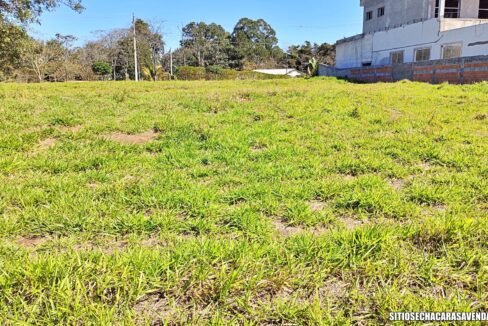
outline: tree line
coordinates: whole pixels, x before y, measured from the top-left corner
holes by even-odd
[[[87,42],[82,46],[74,46],[77,40],[75,36],[58,34],[49,40],[37,40],[28,35],[24,27],[25,23],[38,21],[39,15],[45,10],[51,10],[62,3],[77,11],[83,10],[80,0],[0,0],[0,79],[15,79],[21,81],[57,81],[105,79],[116,80],[126,80],[135,79],[135,62],[133,52],[133,38],[135,29],[139,77],[145,80],[158,80],[171,78],[170,73],[172,66],[174,71],[183,66],[203,67],[210,70],[224,69],[249,70],[260,68],[293,68],[313,74],[317,62],[333,65],[335,60],[335,49],[333,45],[307,42],[303,44],[291,46],[285,50],[279,47],[276,32],[269,23],[262,19],[255,20],[247,18],[240,19],[230,33],[217,23],[191,22],[182,28],[180,46],[173,51],[166,48],[160,24],[137,19],[127,27],[98,33],[94,40]]]

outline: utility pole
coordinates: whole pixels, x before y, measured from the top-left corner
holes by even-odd
[[[170,49],[170,77],[172,81],[173,78],[173,60],[172,49]]]
[[[133,13],[133,37],[134,55],[134,67],[135,81],[138,82],[139,80],[138,64],[137,51],[136,29],[136,23],[135,16]]]

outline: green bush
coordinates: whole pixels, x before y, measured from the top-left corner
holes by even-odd
[[[100,61],[96,62],[92,65],[92,71],[97,75],[103,76],[108,75],[110,75],[112,72],[112,68],[110,64],[106,62]]]
[[[206,74],[205,68],[199,67],[182,66],[177,69],[176,74],[178,78],[178,79],[185,80],[205,80]]]
[[[224,68],[220,66],[216,65],[214,65],[206,67],[206,71],[207,73],[220,74],[223,72]]]

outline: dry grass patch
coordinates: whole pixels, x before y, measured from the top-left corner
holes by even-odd
[[[313,200],[309,202],[308,201],[308,205],[310,209],[314,212],[322,211],[327,205],[325,202],[318,200]]]
[[[76,133],[80,132],[83,127],[80,125],[76,126],[64,126],[59,128],[60,131],[64,133]]]
[[[430,163],[426,162],[422,162],[422,163],[418,165],[419,168],[424,171],[428,171],[432,169],[432,165]]]
[[[175,316],[177,309],[174,305],[170,305],[166,298],[159,294],[148,294],[138,301],[135,305],[133,309],[136,316],[136,325],[147,325],[147,321],[152,325],[161,325],[165,322],[171,319]]]
[[[274,228],[278,231],[281,236],[286,237],[290,237],[298,234],[304,232],[304,229],[300,227],[293,226],[289,226],[289,225],[280,220],[273,220],[273,224]]]
[[[393,179],[392,181],[391,179],[389,183],[392,188],[397,191],[401,191],[405,187],[406,183],[406,181],[401,179]]]
[[[354,230],[366,224],[365,223],[365,222],[361,220],[355,219],[349,216],[348,216],[340,219],[345,228],[349,230]]]
[[[41,246],[49,241],[49,238],[45,237],[21,237],[16,240],[16,243],[20,246],[27,248],[36,248],[40,246]]]
[[[403,116],[403,113],[396,109],[391,109],[390,112],[390,119],[394,121],[397,120]]]
[[[347,297],[348,291],[347,293],[348,284],[340,280],[336,279],[331,280],[327,281],[327,283],[317,289],[317,293],[320,299],[326,301],[333,301]]]
[[[356,178],[356,176],[351,174],[345,174],[347,175],[342,175],[343,179],[346,181],[354,181]]]
[[[114,133],[110,134],[107,138],[112,141],[127,145],[140,145],[145,144],[155,139],[159,134],[153,130],[149,130],[139,134],[127,134],[119,132]]]
[[[40,151],[47,150],[54,147],[56,144],[58,140],[54,138],[48,138],[39,142],[36,147],[35,150]]]
[[[260,145],[256,145],[251,148],[251,152],[256,153],[262,152],[262,151],[266,150],[266,146]]]
[[[310,227],[312,228],[297,226],[291,226],[281,220],[273,220],[273,225],[280,235],[285,238],[292,237],[296,235],[306,233],[310,233],[316,236],[320,236],[330,231],[329,229],[324,227]]]

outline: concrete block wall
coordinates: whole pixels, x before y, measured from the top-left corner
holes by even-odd
[[[379,82],[392,82],[407,79],[414,81],[424,82],[437,84],[438,83],[448,82],[454,84],[469,84],[484,81],[488,81],[488,56],[478,56],[443,60],[437,60],[422,62],[397,65],[392,65],[346,69],[336,69],[328,66],[320,65],[319,72],[319,76],[331,76],[343,78],[356,81],[372,83]]]

